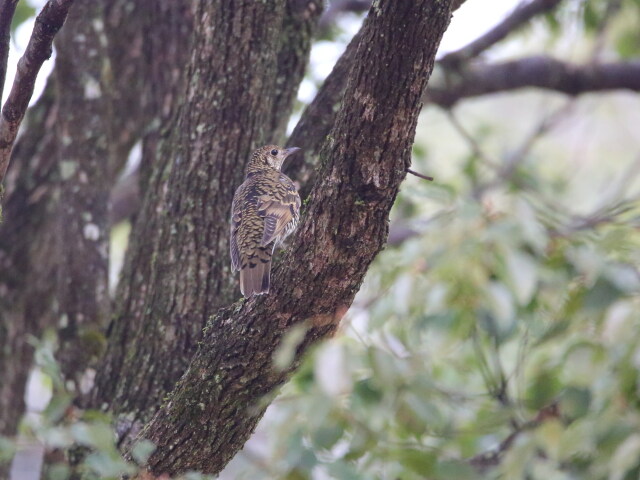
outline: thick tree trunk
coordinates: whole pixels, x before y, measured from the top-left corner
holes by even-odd
[[[152,472],[173,474],[192,469],[218,473],[246,441],[267,406],[262,399],[285,380],[309,345],[333,332],[349,306],[371,262],[386,242],[388,215],[410,162],[410,151],[422,97],[439,42],[450,19],[451,3],[417,0],[413,2],[385,2],[373,6],[363,28],[362,38],[340,113],[321,154],[322,166],[318,181],[313,189],[305,216],[290,247],[274,270],[272,293],[240,302],[222,311],[208,323],[200,348],[174,392],[142,434],[159,446],[148,462]],[[297,352],[297,360],[286,370],[275,368],[272,358],[288,328],[301,323],[309,329]]]
[[[184,372],[196,349],[207,319],[220,307],[237,298],[237,287],[230,277],[228,258],[228,215],[233,192],[244,176],[244,167],[253,148],[271,140],[274,130],[280,130],[288,118],[309,51],[311,33],[319,12],[317,0],[292,0],[288,3],[273,0],[266,2],[198,2],[194,16],[193,53],[180,79],[185,83],[173,116],[169,116],[161,127],[162,133],[156,148],[145,148],[143,164],[149,167],[148,187],[133,232],[117,297],[117,313],[111,327],[107,354],[99,370],[92,402],[94,406],[111,409],[117,415],[119,440],[126,442],[155,412],[166,395]]]

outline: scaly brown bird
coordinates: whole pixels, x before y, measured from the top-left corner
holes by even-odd
[[[285,238],[293,232],[299,220],[300,198],[293,182],[280,171],[283,163],[287,157],[300,149],[296,147],[284,148],[274,145],[268,145],[254,151],[248,165],[245,181],[235,192],[232,205],[231,224],[231,261],[233,271],[240,271],[240,288],[243,295],[248,297],[269,292],[271,260],[276,245],[283,242]]]

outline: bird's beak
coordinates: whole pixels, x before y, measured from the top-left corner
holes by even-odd
[[[286,152],[285,158],[291,155],[300,150],[302,150],[298,147],[293,147],[285,149],[285,154]]]

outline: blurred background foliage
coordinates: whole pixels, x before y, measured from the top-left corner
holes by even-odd
[[[315,350],[269,408],[256,433],[219,478],[224,479],[350,480],[393,479],[597,479],[632,480],[640,477],[640,273],[640,127],[640,97],[632,92],[594,93],[575,98],[531,89],[464,100],[448,110],[427,104],[419,122],[411,167],[436,179],[431,183],[410,175],[404,184],[392,215],[389,246],[378,257],[336,336]],[[640,0],[573,0],[538,18],[485,53],[484,59],[503,60],[543,53],[571,62],[620,61],[640,57]],[[86,462],[87,471],[97,478],[112,478],[135,472],[135,461],[143,462],[154,446],[143,443],[134,450],[133,461],[124,462],[111,440],[109,419],[97,413],[74,411],[56,370],[53,338],[37,339],[39,368],[34,378],[47,400],[23,421],[23,437],[37,440],[51,450],[76,443],[95,449]],[[344,14],[324,30],[315,47],[310,70],[300,92],[299,111],[308,102],[363,17],[357,13]],[[112,251],[117,258],[125,248],[128,224],[116,226]],[[287,362],[301,335],[294,329],[275,360]],[[53,479],[67,478],[66,466],[53,464],[46,475]],[[16,447],[4,439],[0,447],[5,454]],[[437,66],[433,81],[442,73]]]

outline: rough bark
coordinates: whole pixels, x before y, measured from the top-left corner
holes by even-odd
[[[53,324],[55,317],[51,307],[55,291],[55,283],[50,280],[56,276],[55,251],[51,236],[40,233],[53,231],[56,227],[54,219],[57,171],[55,123],[57,108],[55,103],[53,81],[50,80],[39,102],[28,114],[25,121],[28,130],[16,143],[13,154],[17,162],[12,166],[6,179],[6,190],[3,221],[0,225],[0,373],[0,435],[12,437],[15,433],[24,410],[24,389],[32,365],[33,347],[29,340],[31,335],[38,336],[44,327]],[[9,465],[0,465],[0,478],[5,478]]]
[[[26,119],[27,133],[19,139],[12,153],[17,160],[6,179],[6,193],[3,214],[3,221],[0,225],[0,373],[0,435],[14,435],[24,407],[23,393],[31,362],[33,348],[28,341],[29,334],[36,334],[44,324],[50,324],[53,318],[50,305],[55,286],[50,280],[55,277],[54,256],[51,238],[41,235],[41,231],[53,231],[54,188],[57,171],[54,124],[56,116],[56,108],[51,80],[37,106],[31,110]]]
[[[96,388],[92,396],[93,405],[112,409],[118,418],[119,439],[126,442],[158,408],[163,399],[184,372],[202,335],[202,329],[211,314],[238,296],[237,285],[231,280],[228,259],[228,216],[233,191],[243,180],[245,163],[254,148],[271,140],[272,130],[289,116],[293,96],[274,98],[274,92],[295,92],[301,77],[300,63],[308,56],[309,38],[295,49],[286,46],[299,73],[286,75],[277,69],[279,48],[292,32],[282,26],[286,23],[285,2],[272,0],[264,3],[198,2],[194,16],[193,53],[182,77],[187,80],[177,112],[163,123],[157,148],[145,148],[143,165],[151,165],[148,185],[134,229],[117,297],[118,310],[109,331],[109,348],[100,368]],[[314,21],[313,2],[306,2],[307,7],[301,11],[304,21]],[[301,16],[299,9],[289,11]]]
[[[173,474],[191,469],[212,473],[219,472],[250,435],[266,407],[264,397],[283,383],[297,363],[284,370],[277,369],[272,362],[273,355],[289,326],[303,324],[309,327],[304,340],[297,350],[297,360],[311,344],[332,333],[349,306],[371,262],[386,242],[388,215],[410,161],[410,152],[424,89],[432,67],[438,44],[450,18],[451,3],[417,0],[413,2],[382,2],[373,6],[365,22],[362,41],[337,121],[321,153],[322,171],[312,193],[305,216],[291,245],[274,271],[273,291],[267,296],[254,297],[223,310],[209,322],[199,350],[174,392],[142,434],[159,446],[147,464],[152,472]]]

